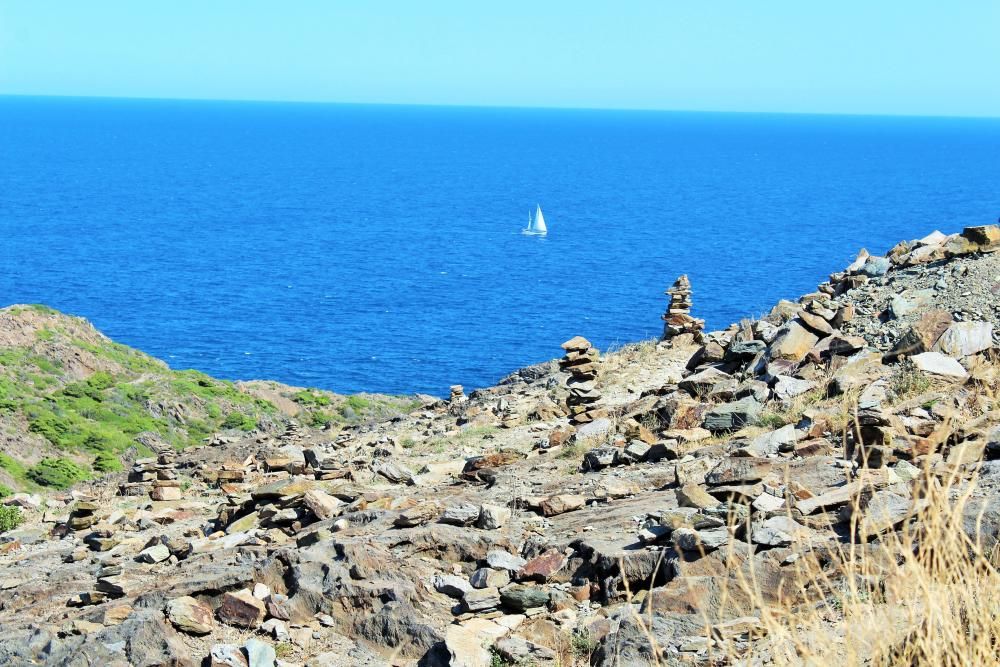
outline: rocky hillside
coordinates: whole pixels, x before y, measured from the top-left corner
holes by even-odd
[[[0,488],[4,491],[67,487],[82,480],[123,470],[131,461],[166,448],[180,449],[199,444],[212,435],[266,434],[280,431],[291,416],[312,426],[331,427],[373,419],[388,418],[413,408],[419,401],[379,396],[338,396],[330,393],[261,382],[235,384],[217,380],[196,371],[174,371],[155,358],[109,340],[84,320],[60,314],[43,306],[13,306],[0,309]]]
[[[664,338],[601,355],[579,336],[566,342],[563,359],[518,371],[493,387],[410,408],[393,418],[316,427],[350,400],[263,384],[237,387],[178,372],[111,343],[79,321],[25,307],[5,310],[0,328],[16,358],[3,361],[4,450],[26,466],[12,481],[29,483],[41,457],[70,456],[82,469],[98,451],[128,452],[127,470],[56,493],[10,495],[0,527],[0,664],[213,665],[267,667],[294,665],[551,665],[886,664],[996,663],[1000,634],[990,622],[1000,598],[993,556],[1000,527],[1000,463],[997,343],[1000,229],[992,225],[900,244],[883,257],[866,254],[796,302],[780,302],[767,317],[702,333],[695,294],[683,278],[670,289]],[[141,424],[124,428],[118,406],[141,406]],[[151,447],[149,433],[171,447]],[[118,429],[102,439],[101,423]]]

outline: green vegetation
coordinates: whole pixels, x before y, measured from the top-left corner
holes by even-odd
[[[786,414],[769,410],[763,410],[760,414],[754,421],[754,425],[770,429],[777,429],[783,427],[788,423]]]
[[[20,508],[12,506],[0,506],[0,533],[6,532],[15,528],[25,521]]]
[[[911,361],[907,360],[900,364],[890,379],[890,389],[898,401],[922,394],[931,388],[931,382],[927,375],[921,372]]]
[[[71,460],[62,457],[44,459],[27,470],[27,477],[39,485],[62,489],[67,488],[73,484],[88,477],[88,473]]]
[[[295,393],[291,399],[304,406],[314,406],[321,407],[330,405],[331,401],[330,396],[320,393],[320,390],[312,389],[307,389]]]
[[[10,496],[14,493],[12,489],[5,485],[0,484],[0,498],[5,498]]]
[[[124,467],[119,458],[108,452],[99,452],[96,456],[92,466],[95,471],[102,473],[109,473],[121,471]]]
[[[235,411],[230,413],[222,423],[220,427],[228,429],[237,429],[249,432],[257,428],[258,423],[258,419],[254,416]]]
[[[12,477],[19,480],[25,479],[27,471],[25,467],[19,462],[6,454],[0,453],[0,468],[2,468]]]

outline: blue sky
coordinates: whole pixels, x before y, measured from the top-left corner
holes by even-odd
[[[473,0],[297,0],[285,2],[253,0],[89,0],[85,2],[43,2],[39,0],[0,0],[0,94],[64,95],[617,108],[1000,116],[1000,0],[880,0],[824,2],[813,0],[636,0],[605,2],[551,0],[484,2]]]

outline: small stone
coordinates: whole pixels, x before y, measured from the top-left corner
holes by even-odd
[[[522,613],[532,608],[542,607],[548,604],[550,597],[549,593],[542,588],[527,586],[514,585],[506,588],[500,592],[500,601],[503,606],[518,613]]]
[[[506,551],[495,549],[487,552],[486,561],[490,568],[501,569],[513,572],[517,572],[526,564],[526,560],[518,556]]]
[[[510,509],[494,505],[485,504],[480,507],[480,513],[476,526],[485,530],[495,530],[503,527],[510,519],[512,514]]]
[[[244,647],[247,655],[249,667],[274,667],[276,659],[276,651],[272,645],[255,638],[250,638],[246,642]]]
[[[164,544],[157,544],[147,548],[139,553],[138,558],[141,562],[150,563],[158,563],[167,560],[170,556],[170,551]]]
[[[677,497],[678,505],[682,507],[691,507],[701,509],[719,506],[719,501],[708,493],[705,489],[696,484],[685,484],[675,492]]]
[[[565,494],[559,494],[547,498],[539,503],[539,508],[542,514],[547,517],[561,514],[579,509],[585,505],[586,501],[585,497],[581,495]]]
[[[510,583],[510,572],[502,569],[483,568],[479,568],[470,576],[470,583],[472,587],[480,589],[490,587],[500,588]]]
[[[450,597],[458,599],[462,599],[466,593],[472,590],[473,586],[465,579],[460,576],[436,574],[433,578],[433,585],[435,590]]]
[[[957,360],[947,356],[938,352],[925,352],[911,357],[913,363],[917,369],[930,374],[952,379],[963,380],[968,377],[968,373]]]
[[[481,512],[480,506],[469,504],[463,504],[446,508],[439,518],[440,522],[454,525],[465,526],[471,525],[479,519]]]
[[[209,661],[210,667],[248,667],[247,661],[243,654],[238,647],[228,644],[214,644],[210,651]]]
[[[490,611],[497,609],[500,604],[500,592],[495,588],[490,587],[481,589],[473,589],[468,591],[463,595],[462,604],[464,611],[474,613]]]
[[[340,514],[344,505],[343,501],[331,496],[320,489],[309,489],[303,496],[303,502],[316,516],[320,520],[327,520]]]
[[[179,630],[192,634],[201,635],[211,633],[215,626],[211,607],[189,596],[184,596],[167,601],[166,614],[171,623]]]
[[[556,550],[551,550],[529,560],[518,572],[518,578],[522,580],[527,580],[546,581],[563,568],[567,562],[567,558],[563,552]]]
[[[265,615],[266,610],[263,602],[255,598],[249,590],[244,589],[235,593],[229,592],[224,593],[221,599],[221,603],[217,613],[218,618],[224,623],[238,627],[255,628],[260,625]]]

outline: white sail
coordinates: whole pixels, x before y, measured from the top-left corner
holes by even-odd
[[[532,235],[547,235],[547,229],[543,215],[540,206],[536,204],[536,210],[533,216],[529,208],[528,221],[528,227],[523,230],[522,233]]]
[[[534,220],[532,226],[532,230],[539,234],[543,234],[547,233],[547,229],[542,211],[540,205],[536,205],[536,211]]]

